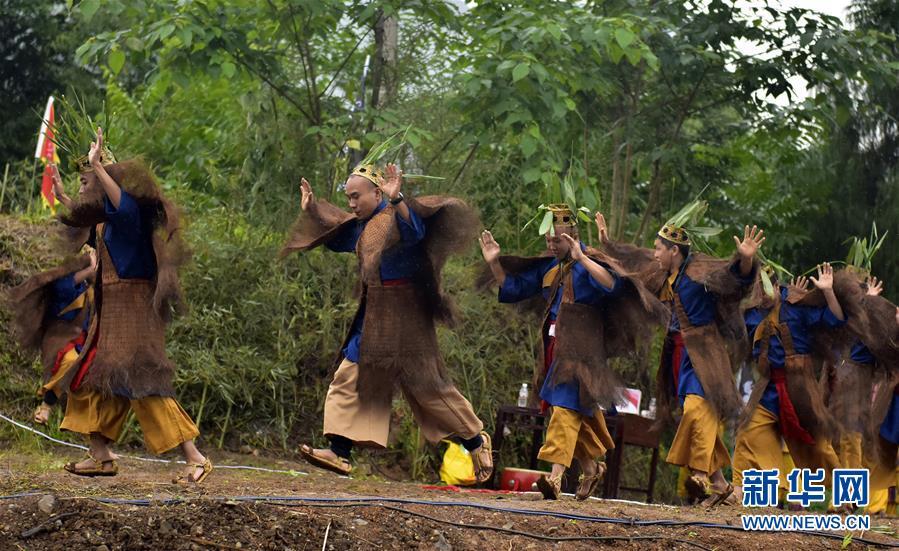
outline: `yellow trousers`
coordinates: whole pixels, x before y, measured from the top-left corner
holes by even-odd
[[[585,416],[574,410],[556,406],[552,410],[549,424],[547,428],[545,441],[538,454],[538,459],[554,464],[560,464],[569,467],[574,457],[583,462],[595,461],[604,457],[608,450],[614,448],[614,441],[609,433],[601,410],[597,410],[592,417]]]
[[[862,448],[862,434],[858,432],[852,432],[841,435],[838,444],[838,454],[842,468],[846,468],[857,469],[865,467]]]
[[[742,487],[743,471],[747,469],[780,469],[781,485],[785,487],[787,470],[783,457],[779,419],[774,414],[760,405],[757,405],[747,425],[739,430],[736,438],[733,465],[733,485]],[[783,436],[796,468],[825,469],[826,474],[824,484],[830,486],[833,469],[842,467],[840,461],[830,441],[824,438],[815,439],[815,444],[811,445]]]
[[[153,454],[160,454],[200,435],[199,431],[191,419],[174,398],[155,396],[132,400],[119,397],[103,397],[100,393],[90,390],[82,389],[76,392],[69,392],[65,416],[59,428],[87,435],[98,433],[113,441],[119,438],[129,409],[133,410],[143,433],[145,445]]]
[[[59,367],[56,373],[52,375],[50,379],[43,385],[38,392],[38,396],[43,396],[46,392],[51,391],[59,398],[65,394],[67,389],[61,387],[61,382],[75,364],[79,354],[74,348],[66,353],[60,361]]]
[[[720,435],[720,419],[705,399],[699,395],[688,394],[684,402],[683,415],[672,443],[666,461],[671,464],[710,474],[730,464],[730,455]]]
[[[870,488],[872,492],[885,489],[897,485],[897,469],[895,466],[895,459],[899,446],[885,440],[878,435],[880,449],[885,450],[886,456],[892,459],[887,459],[874,457],[870,458],[866,458],[867,465],[870,470]]]

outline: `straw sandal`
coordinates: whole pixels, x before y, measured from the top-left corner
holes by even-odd
[[[315,454],[315,450],[307,444],[304,444],[299,448],[299,452],[306,461],[313,465],[335,473],[340,475],[347,476],[352,472],[352,466],[348,460],[340,457],[334,460],[324,457]]]
[[[99,461],[92,456],[89,452],[85,458],[93,462],[93,467],[81,468],[76,467],[78,462],[71,462],[65,465],[64,469],[68,472],[75,475],[89,477],[107,476],[109,477],[118,475],[118,466],[116,460],[109,460]],[[107,469],[107,465],[112,467]]]

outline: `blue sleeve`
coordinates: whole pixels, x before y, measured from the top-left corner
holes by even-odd
[[[829,328],[836,328],[845,324],[846,320],[840,320],[831,312],[829,308],[825,306],[825,307],[810,308],[807,313],[809,317],[808,322],[810,326],[818,326],[822,325]]]
[[[336,252],[354,252],[355,250],[357,239],[355,224],[347,224],[331,239],[323,244],[329,249]]]
[[[604,264],[599,264],[609,272],[613,280],[612,287],[606,287],[592,276],[589,271],[586,271],[586,278],[590,284],[594,291],[598,292],[604,295],[611,296],[618,294],[621,288],[620,277],[616,272]]]
[[[764,317],[759,311],[760,310],[754,308],[747,311],[744,315],[744,319],[749,337],[751,343],[754,338],[754,333]]]
[[[424,221],[409,207],[409,221],[406,221],[397,211],[396,216],[398,227],[402,242],[406,245],[413,245],[418,243],[424,239],[426,231]]]
[[[74,272],[55,280],[52,284],[53,295],[51,305],[53,316],[70,321],[77,315],[76,311],[69,312],[63,315],[60,314],[86,289],[86,284],[76,284],[74,278]]]
[[[55,280],[53,283],[53,288],[54,296],[57,297],[60,302],[65,302],[64,306],[68,304],[77,297],[78,293],[74,279],[74,272]]]
[[[503,285],[500,287],[498,297],[500,303],[512,303],[522,301],[542,292],[542,282],[543,272],[541,264],[517,274],[507,274]]]
[[[137,236],[141,230],[141,215],[139,206],[132,196],[123,190],[121,193],[120,203],[118,208],[114,207],[108,197],[104,197],[106,219],[108,224],[115,228],[116,233],[122,233],[132,236]]]

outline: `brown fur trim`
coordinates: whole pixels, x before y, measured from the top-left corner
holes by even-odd
[[[880,435],[880,429],[887,415],[894,396],[894,390],[899,383],[899,371],[894,371],[885,375],[878,385],[872,406],[868,424],[864,433],[863,443],[864,447],[864,456],[874,462],[883,466],[888,469],[894,469],[896,462],[896,445],[883,439]]]
[[[815,375],[813,358],[807,355],[787,356],[785,370],[787,391],[796,411],[801,426],[816,438],[824,438],[832,440],[839,436],[839,425],[825,406],[820,386]]]
[[[862,332],[864,337],[859,337],[865,344],[875,357],[879,368],[893,372],[899,372],[899,326],[896,322],[896,305],[881,296],[874,296],[864,295],[861,300],[860,304],[865,313],[866,325],[854,324],[850,318],[848,325],[855,335]]]
[[[4,301],[12,313],[13,333],[22,348],[31,351],[39,350],[49,325],[53,321],[46,316],[52,296],[52,283],[60,278],[88,267],[90,263],[90,256],[86,254],[68,258],[55,268],[34,275],[24,282],[8,291]]]
[[[457,317],[457,311],[451,298],[442,291],[442,271],[446,262],[450,256],[463,253],[470,248],[475,241],[481,224],[476,211],[460,199],[448,196],[423,196],[407,200],[408,207],[425,220],[427,231],[422,244],[424,248],[429,264],[421,273],[420,281],[436,321],[451,326],[455,324]]]
[[[347,224],[357,222],[358,218],[354,215],[346,212],[329,202],[319,198],[308,212],[301,211],[296,221],[290,231],[286,242],[279,253],[279,259],[290,253],[310,250],[326,242],[333,237]]]
[[[864,433],[868,425],[871,413],[873,390],[875,386],[882,378],[872,365],[859,364],[846,358],[839,366],[828,369],[833,375],[828,385],[821,387],[825,392],[825,402],[832,412],[835,419],[840,423],[842,431]]]
[[[719,416],[728,420],[736,418],[742,408],[742,402],[737,391],[731,356],[715,323],[682,329],[685,347],[705,393],[705,398]]]
[[[443,388],[451,383],[443,364],[438,345],[434,321],[427,304],[424,290],[414,285],[388,286],[374,286],[367,288],[365,298],[365,314],[360,346],[359,377],[358,387],[364,390],[361,394],[372,392],[376,395],[391,389],[401,380],[406,388],[414,392],[422,390]]]

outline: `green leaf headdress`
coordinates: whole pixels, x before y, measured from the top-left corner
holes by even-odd
[[[411,126],[407,126],[404,130],[398,131],[372,147],[364,158],[353,170],[351,175],[363,177],[379,188],[383,184],[384,178],[383,166],[387,163],[395,162],[399,156],[403,147],[407,143],[406,138]],[[404,178],[442,180],[442,177],[436,177],[419,174],[403,174]]]
[[[846,264],[851,267],[868,275],[871,270],[873,257],[881,247],[888,233],[887,232],[880,236],[875,223],[873,223],[869,236],[862,238],[856,236],[847,241],[851,243],[846,260]]]
[[[107,111],[105,101],[101,112],[95,119],[89,115],[84,101],[74,92],[72,102],[65,96],[60,97],[58,103],[62,109],[57,114],[53,129],[53,142],[66,157],[70,166],[79,172],[88,172],[92,170],[88,160],[88,154],[91,144],[96,138],[96,130],[98,126],[103,128],[104,146],[101,156],[101,164],[106,165],[116,163],[115,158],[108,146],[112,128],[112,118]]]
[[[537,234],[542,235],[548,234],[554,235],[556,226],[576,227],[579,219],[586,222],[590,221],[590,210],[585,206],[578,207],[575,190],[574,173],[574,163],[570,163],[567,171],[557,187],[552,180],[546,187],[547,203],[542,204],[537,207],[537,213],[525,225],[521,230],[525,229],[538,219],[541,219]]]
[[[683,207],[664,224],[657,234],[660,237],[678,245],[689,246],[698,245],[704,248],[708,248],[705,242],[708,238],[719,234],[722,230],[718,228],[704,226],[700,225],[704,216],[708,209],[708,201],[696,199]]]

